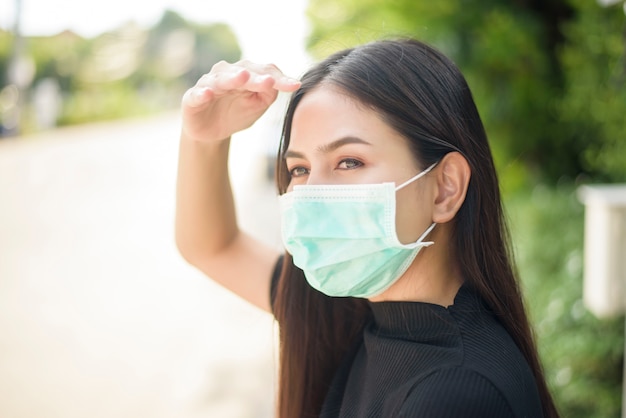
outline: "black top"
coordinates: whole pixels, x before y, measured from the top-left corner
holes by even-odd
[[[384,302],[370,303],[374,320],[364,328],[363,338],[338,369],[322,408],[320,418],[426,417],[430,418],[457,417],[495,418],[510,417],[542,417],[541,404],[532,372],[523,356],[509,335],[477,295],[465,284],[459,291],[452,306],[445,308],[439,305],[416,302]]]

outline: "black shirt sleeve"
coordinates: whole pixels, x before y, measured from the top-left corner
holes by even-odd
[[[463,368],[449,368],[434,373],[414,387],[401,406],[398,418],[424,417],[435,418],[492,418],[515,417],[508,403],[502,394],[487,378],[476,372]],[[533,415],[523,415],[531,418]]]

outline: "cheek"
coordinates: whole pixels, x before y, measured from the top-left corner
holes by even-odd
[[[403,189],[397,193],[396,216],[396,232],[401,243],[406,244],[411,243],[416,241],[432,223],[432,208],[425,197],[426,196],[423,190],[417,190],[413,189],[407,190]]]

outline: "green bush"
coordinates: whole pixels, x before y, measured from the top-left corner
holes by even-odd
[[[563,418],[616,418],[620,416],[621,405],[624,337],[624,318],[609,320],[599,320],[586,310],[582,301],[583,234],[584,208],[576,197],[574,184],[568,183],[552,188],[542,185],[509,194],[505,201],[510,220],[513,239],[519,269],[530,315],[536,331],[540,353],[544,364],[547,379]]]
[[[377,0],[310,0],[309,16],[313,25],[308,45],[313,56],[321,57],[342,48],[380,38],[409,35],[433,44],[457,63],[467,78],[489,134],[493,140],[492,147],[500,168],[512,161],[522,165],[530,174],[554,183],[563,175],[574,177],[583,173],[598,181],[622,181],[626,176],[626,142],[623,137],[626,127],[626,78],[624,30],[626,23],[621,1],[606,8],[595,1],[586,0],[516,1],[505,2],[497,0],[442,0],[434,1],[396,0],[392,2]]]

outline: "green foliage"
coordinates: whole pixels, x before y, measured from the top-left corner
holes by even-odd
[[[571,128],[564,135],[576,142],[583,143],[582,162],[587,171],[598,174],[600,180],[611,180],[626,181],[626,19],[621,10],[621,3],[609,8],[600,8],[593,2],[585,0],[572,0],[578,11],[578,18],[564,26],[564,31],[569,41],[563,48],[560,55],[564,68],[566,87],[564,95],[558,104],[558,113],[563,126]]]
[[[43,81],[55,80],[61,94],[62,106],[57,120],[58,124],[75,124],[98,120],[113,119],[142,115],[178,106],[183,92],[192,85],[219,60],[237,61],[242,53],[231,28],[223,24],[203,25],[187,21],[181,16],[171,11],[166,11],[159,22],[147,31],[131,23],[91,39],[85,39],[69,31],[48,37],[30,37],[24,39],[24,52],[35,64],[35,76],[29,89],[22,92],[22,133],[36,130],[34,99],[36,88]],[[15,39],[11,33],[0,31],[0,72],[3,76],[0,91],[10,82],[6,77]],[[0,106],[0,129],[2,124],[5,109]]]
[[[35,64],[36,69],[34,83],[47,78],[53,78],[59,82],[62,91],[71,92],[76,88],[75,72],[80,66],[82,61],[88,56],[91,44],[90,42],[70,32],[63,32],[53,37],[38,37],[26,39],[26,46],[27,54],[31,56]]]
[[[604,9],[595,2],[586,0],[555,0],[548,2],[503,2],[495,0],[442,0],[435,2],[407,0],[384,1],[376,0],[312,0],[308,11],[313,27],[308,46],[314,56],[321,57],[342,48],[376,39],[409,35],[431,43],[456,61],[468,80],[490,137],[498,168],[505,171],[513,164],[523,180],[510,183],[521,186],[527,179],[542,178],[554,184],[562,175],[573,177],[583,173],[603,181],[622,180],[626,177],[626,143],[624,139],[626,106],[626,56],[624,38],[624,14],[619,6]]]
[[[548,381],[562,416],[570,418],[614,418],[619,416],[621,406],[624,335],[624,317],[611,320],[599,320],[586,310],[582,302],[583,214],[583,205],[577,201],[573,185],[566,182],[558,188],[539,185],[530,190],[522,190],[508,196],[506,204],[511,223],[518,264],[530,315],[536,330],[539,348]]]
[[[58,121],[58,125],[72,125],[98,121],[120,119],[136,116],[147,115],[163,109],[159,105],[158,107],[146,100],[138,99],[136,90],[130,86],[123,83],[118,83],[107,89],[96,88],[94,89],[87,89],[83,88],[76,91],[70,96],[66,100],[64,104],[64,110]]]
[[[144,50],[146,64],[145,69],[149,75],[158,78],[166,78],[175,75],[180,75],[187,85],[195,83],[200,76],[210,70],[211,66],[221,60],[232,62],[240,59],[241,51],[236,38],[230,28],[224,24],[200,25],[186,21],[179,15],[171,11],[166,11],[159,22],[152,29],[148,34]]]
[[[0,82],[2,86],[6,84],[7,71],[9,58],[12,52],[12,44],[13,38],[10,33],[0,30]]]

